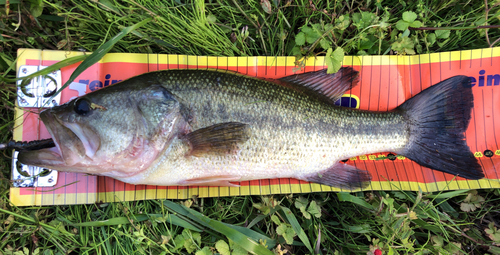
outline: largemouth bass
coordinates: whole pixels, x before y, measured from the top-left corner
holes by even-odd
[[[354,156],[382,152],[391,152],[405,156],[426,167],[470,179],[479,179],[484,177],[481,167],[465,142],[464,134],[469,122],[473,105],[473,96],[468,76],[455,76],[428,88],[390,112],[371,112],[335,106],[334,102],[358,83],[358,72],[351,68],[343,68],[335,74],[327,74],[325,70],[289,76],[275,81],[257,79],[226,71],[204,70],[166,70],[143,74],[75,99],[65,104],[41,112],[40,116],[55,143],[55,147],[20,152],[19,162],[62,171],[78,172],[109,176],[131,184],[170,185],[237,186],[234,182],[270,178],[294,178],[351,190],[366,187],[371,179],[370,172],[339,162]]]

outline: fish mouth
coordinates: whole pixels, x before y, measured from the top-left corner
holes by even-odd
[[[31,165],[47,167],[57,170],[59,167],[72,166],[77,164],[88,158],[92,159],[100,145],[100,139],[92,130],[77,123],[71,123],[63,122],[58,118],[48,109],[40,113],[40,117],[52,138],[55,146],[50,148],[44,148],[36,150],[24,151],[20,152],[18,158],[21,163]]]

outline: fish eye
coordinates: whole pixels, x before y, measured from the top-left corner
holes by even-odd
[[[83,116],[87,114],[91,111],[91,104],[87,99],[83,99],[83,98],[81,99],[77,99],[74,104],[74,111],[78,114]]]

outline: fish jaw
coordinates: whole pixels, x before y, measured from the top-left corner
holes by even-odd
[[[97,150],[100,142],[99,137],[92,130],[88,130],[88,127],[82,127],[81,124],[61,121],[50,109],[44,111],[39,115],[45,125],[55,144],[62,158],[67,166],[72,166],[83,161],[87,158],[92,158]]]
[[[65,170],[69,168],[76,167],[82,162],[89,159],[88,155],[91,156],[97,151],[99,143],[99,137],[84,129],[73,123],[68,124],[61,121],[49,109],[41,112],[40,117],[52,138],[55,147],[31,151],[21,151],[18,157],[19,161],[24,164],[50,168],[56,170]]]
[[[39,114],[53,140],[56,147],[32,151],[22,152],[19,155],[19,160],[24,164],[48,167],[54,169],[58,169],[75,165],[85,159],[86,153],[85,143],[90,143],[87,141],[83,142],[81,138],[70,128],[66,127],[61,121],[52,114],[50,110],[46,110]]]
[[[32,165],[57,170],[61,170],[66,167],[66,163],[63,159],[59,150],[57,147],[52,147],[34,151],[24,151],[20,152],[18,156],[18,160],[22,163],[28,165]]]
[[[19,161],[24,164],[37,166],[61,171],[72,172],[78,172],[108,176],[116,178],[136,175],[148,168],[158,155],[159,148],[147,138],[137,135],[132,140],[127,149],[115,154],[110,154],[99,151],[100,142],[99,135],[88,128],[78,123],[68,123],[61,120],[54,114],[49,111],[43,111],[40,116],[54,142],[55,147],[29,151],[21,151],[18,157]]]

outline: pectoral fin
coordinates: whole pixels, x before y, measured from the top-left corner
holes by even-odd
[[[220,186],[235,187],[239,187],[239,185],[230,183],[230,181],[238,181],[241,177],[239,176],[225,175],[222,175],[218,176],[214,176],[190,179],[180,182],[181,185],[196,186]]]
[[[250,128],[248,124],[233,122],[227,122],[213,125],[211,126],[196,130],[186,135],[184,138],[188,142],[190,149],[187,155],[194,156],[201,156],[205,154],[209,154],[222,155],[234,153],[239,149],[237,145],[246,142],[250,137]]]

